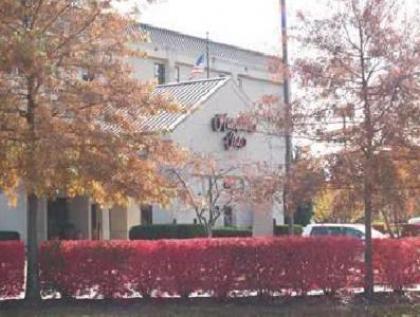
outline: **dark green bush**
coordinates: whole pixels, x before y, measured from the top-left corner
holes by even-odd
[[[134,226],[130,229],[129,234],[129,240],[147,240],[170,239],[185,239],[203,237],[207,236],[204,226],[193,224],[154,224],[152,225],[142,225]]]
[[[142,225],[134,226],[130,229],[129,236],[129,240],[147,240],[170,239],[184,239],[204,237],[207,236],[204,226],[193,224],[154,224],[152,225]],[[213,237],[219,238],[236,237],[252,237],[252,230],[247,228],[225,227],[221,228],[213,229]]]
[[[289,226],[287,225],[276,225],[275,224],[273,234],[274,232],[274,236],[279,236],[288,235],[289,233]],[[300,225],[294,225],[294,235],[301,235],[303,230],[303,227]]]
[[[20,234],[18,232],[12,231],[0,231],[0,241],[18,240],[20,240]]]
[[[252,229],[243,228],[229,227],[226,227],[222,228],[218,228],[213,230],[213,237],[225,238],[230,237],[252,237]]]

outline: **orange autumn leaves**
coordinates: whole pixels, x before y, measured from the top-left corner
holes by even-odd
[[[39,196],[53,196],[59,193],[64,193],[70,196],[89,195],[99,203],[126,203],[128,197],[147,202],[156,202],[167,204],[174,193],[160,171],[162,164],[176,164],[184,158],[185,154],[169,142],[164,142],[158,135],[145,135],[138,127],[136,119],[164,110],[177,112],[177,107],[164,98],[152,96],[153,86],[133,79],[131,67],[127,63],[129,57],[143,55],[129,45],[134,41],[144,40],[144,35],[139,32],[128,32],[128,26],[134,22],[112,11],[105,1],[54,1],[50,0],[26,1],[4,0],[0,12],[0,123],[0,188],[11,195],[20,187]]]

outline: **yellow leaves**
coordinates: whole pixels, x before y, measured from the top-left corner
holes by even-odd
[[[102,204],[106,202],[106,200],[105,198],[107,194],[103,187],[100,183],[96,181],[92,181],[91,184],[91,186],[90,193],[93,199],[99,203]]]
[[[317,222],[329,222],[333,219],[334,207],[334,202],[336,198],[336,193],[332,190],[327,189],[322,191],[314,198],[314,220]]]
[[[100,204],[115,203],[121,205],[126,205],[129,196],[137,200],[168,204],[175,192],[161,171],[161,167],[168,164],[178,167],[187,156],[185,151],[154,136],[141,135],[133,118],[163,111],[179,111],[180,107],[174,101],[152,95],[155,86],[134,79],[124,58],[131,55],[134,49],[128,40],[134,38],[126,34],[126,27],[131,21],[106,8],[94,5],[91,1],[81,2],[76,14],[66,8],[64,2],[47,0],[40,4],[33,31],[20,29],[18,33],[10,32],[15,26],[14,22],[20,19],[20,1],[6,0],[9,6],[2,6],[0,31],[2,43],[8,43],[0,46],[0,127],[10,129],[7,133],[0,130],[0,187],[11,199],[19,184],[25,189],[38,195],[52,197],[58,193],[73,197],[81,195],[89,196]],[[88,70],[94,75],[92,81],[83,81],[80,77],[82,68]],[[12,70],[19,69],[18,73],[6,77],[4,63]]]

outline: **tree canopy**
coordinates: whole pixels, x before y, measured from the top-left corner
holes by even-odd
[[[140,82],[132,76],[128,58],[142,54],[131,47],[129,43],[146,40],[145,35],[134,30],[135,23],[113,11],[108,1],[96,1],[8,0],[1,3],[0,15],[0,187],[8,193],[13,193],[19,186],[38,196],[50,196],[60,192],[70,196],[89,195],[100,203],[113,202],[124,203],[129,196],[140,200],[167,203],[170,197],[170,193],[159,170],[159,164],[165,164],[169,157],[175,162],[179,157],[174,147],[156,136],[142,134],[137,123],[141,118],[162,110],[173,111],[177,107],[157,96],[152,96],[153,84]]]
[[[328,171],[329,190],[338,190],[352,198],[346,200],[351,205],[361,203],[366,226],[366,275],[365,286],[367,295],[373,292],[371,228],[372,217],[375,211],[387,206],[392,209],[406,207],[398,203],[419,190],[420,180],[412,162],[419,162],[420,90],[420,29],[417,20],[406,15],[403,10],[404,1],[394,0],[337,0],[328,2],[329,9],[325,17],[312,17],[300,14],[300,24],[296,37],[308,54],[297,59],[292,71],[300,90],[293,107],[294,119],[293,125],[295,134],[305,136],[314,141],[328,145],[331,154],[326,156]]]
[[[28,267],[27,298],[39,300],[37,215],[39,197],[53,197],[59,194],[68,196],[85,195],[102,204],[125,204],[130,196],[138,201],[167,204],[175,193],[169,186],[161,170],[165,164],[176,164],[184,155],[176,147],[158,136],[143,133],[140,122],[148,116],[160,111],[176,111],[178,107],[167,100],[152,94],[153,85],[136,80],[128,63],[130,57],[143,56],[134,47],[133,42],[146,40],[146,35],[137,31],[135,21],[116,12],[107,0],[3,0],[0,7],[0,188],[11,197],[22,188],[28,196]]]

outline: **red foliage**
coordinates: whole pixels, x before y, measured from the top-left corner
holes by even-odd
[[[62,296],[81,296],[88,295],[101,296],[107,298],[121,297],[129,293],[128,286],[129,259],[131,258],[133,249],[129,243],[120,241],[69,241],[65,242],[59,241],[45,243],[41,246],[40,263],[40,276],[43,292],[47,294],[56,291],[60,292]]]
[[[322,290],[326,293],[333,293],[340,290],[361,287],[363,278],[363,243],[357,239],[339,238],[294,238],[256,239],[248,238],[141,241],[96,241],[46,242],[41,249],[41,279],[44,292],[52,291],[67,296],[91,295],[107,298],[138,295],[145,297],[180,296],[187,297],[194,293],[206,293],[219,298],[233,296],[237,293],[255,292],[266,295],[295,293],[304,294],[312,290]],[[374,244],[375,258],[376,284],[389,286],[396,290],[400,290],[404,287],[420,283],[420,239],[407,239],[405,240],[378,240]]]
[[[220,298],[231,296],[238,292],[256,292],[260,294],[289,293],[293,292],[304,294],[311,290],[318,289],[330,292],[353,286],[360,274],[359,266],[362,247],[360,241],[344,238],[331,238],[319,239],[294,237],[275,239],[252,239],[248,238],[224,239],[162,240],[156,242],[146,241],[116,241],[112,242],[100,241],[48,242],[41,247],[40,263],[43,292],[58,292],[65,296],[95,295],[99,297],[112,298],[139,294],[144,297],[169,295],[186,297],[194,293],[207,293]]]
[[[24,280],[24,262],[25,264],[24,246],[22,242],[18,241],[12,241],[8,242],[0,242],[0,298],[11,297],[18,297],[23,290]]]
[[[374,266],[377,271],[376,274],[376,283],[390,287],[394,290],[399,291],[403,291],[404,287],[409,287],[420,283],[420,239],[410,238],[412,239],[390,240],[381,240],[375,241],[374,248]]]

